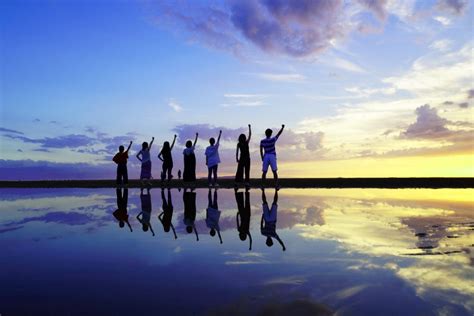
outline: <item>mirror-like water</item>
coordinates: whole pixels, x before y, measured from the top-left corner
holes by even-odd
[[[88,189],[1,189],[0,194],[0,311],[0,315],[83,314],[120,315],[223,315],[282,315],[291,314],[386,315],[473,315],[474,309],[474,230],[473,190],[379,190],[373,189],[303,190],[260,191],[206,190],[186,191],[153,189],[149,194],[140,194],[140,190]]]

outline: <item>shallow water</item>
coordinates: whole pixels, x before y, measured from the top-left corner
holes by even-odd
[[[153,189],[149,196],[141,196],[139,189],[129,189],[125,208],[124,201],[125,190],[121,191],[118,200],[116,189],[1,189],[0,194],[0,268],[0,315],[83,314],[120,315],[208,315],[307,314],[370,315],[416,314],[431,315],[472,315],[474,311],[474,190],[390,190],[360,189],[312,190],[306,189],[280,190],[275,201],[274,190],[265,190],[268,210],[263,219],[262,191],[253,189],[247,196],[243,191],[236,195],[233,190],[218,190],[217,205],[208,210],[208,191],[200,188],[193,194],[171,189],[172,215],[169,205],[163,205],[161,189]],[[126,219],[128,214],[130,227],[125,223],[121,229],[119,219]],[[164,200],[169,201],[168,191],[164,191]],[[211,236],[209,227],[214,227],[216,234]],[[274,243],[267,247],[267,238]]]

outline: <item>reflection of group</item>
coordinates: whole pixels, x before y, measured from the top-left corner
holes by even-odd
[[[273,201],[269,208],[264,188],[262,190],[262,213],[260,225],[260,231],[262,236],[266,237],[266,245],[269,247],[273,246],[273,239],[277,240],[284,252],[286,248],[276,231],[278,200],[278,190],[275,190]],[[236,217],[236,224],[239,237],[241,241],[249,240],[249,250],[252,250],[252,238],[250,230],[251,216],[250,192],[246,189],[244,193],[235,188],[235,197],[238,211]],[[211,236],[213,237],[217,234],[221,245],[223,242],[219,222],[221,215],[218,204],[218,191],[209,189],[208,194],[208,204],[206,210],[205,222]],[[184,207],[183,222],[185,229],[188,234],[194,233],[196,237],[196,241],[199,241],[199,235],[195,225],[197,212],[196,203],[197,194],[194,189],[184,189],[183,194],[183,203]],[[157,216],[163,227],[164,232],[168,233],[172,230],[175,239],[179,238],[172,222],[174,209],[172,199],[171,188],[166,189],[161,188],[162,212]],[[136,217],[144,232],[150,231],[154,237],[155,233],[152,226],[152,197],[149,189],[140,191],[140,197],[141,211]],[[132,233],[133,230],[129,220],[128,209],[128,188],[121,189],[116,189],[117,203],[117,209],[113,213],[121,228],[127,225]]]
[[[275,137],[271,137],[273,132],[270,128],[265,131],[265,138],[260,141],[260,154],[262,162],[262,180],[265,180],[268,169],[270,166],[278,189],[278,183],[277,162],[275,145],[285,126],[283,125]],[[235,177],[235,181],[236,185],[244,183],[247,188],[250,186],[250,166],[251,166],[249,145],[251,137],[251,125],[249,124],[249,130],[248,137],[244,134],[240,134],[236,148],[237,171]],[[209,187],[218,187],[217,178],[218,166],[221,161],[219,155],[219,149],[222,132],[221,130],[216,141],[212,136],[209,140],[209,146],[205,149],[206,164],[208,171],[208,181]],[[196,160],[195,151],[198,135],[196,132],[194,142],[191,140],[186,140],[183,152],[184,169],[183,172],[183,181],[188,184],[193,184],[196,179]],[[154,136],[150,143],[143,141],[141,150],[135,155],[141,163],[140,179],[143,186],[151,187],[152,173],[152,164],[150,151],[154,141]],[[162,162],[161,181],[170,181],[173,177],[172,173],[173,165],[172,151],[176,141],[177,135],[175,135],[172,143],[165,141],[157,157]],[[113,161],[117,164],[117,173],[116,182],[119,186],[128,184],[128,174],[127,167],[128,153],[131,147],[132,143],[131,141],[126,151],[124,146],[119,146],[119,152],[113,157]],[[181,169],[178,172],[178,178],[181,179]]]

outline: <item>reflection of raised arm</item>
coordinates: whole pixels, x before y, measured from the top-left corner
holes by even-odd
[[[252,133],[251,132],[251,124],[248,124],[249,132],[248,136],[247,143],[249,143],[251,138]]]
[[[133,232],[132,228],[128,220],[126,222],[131,232]]]
[[[221,137],[222,133],[222,129],[221,131],[220,129],[217,141],[217,146],[219,144]]]
[[[195,147],[198,139],[198,133],[196,133],[195,138],[193,145],[193,147]]]
[[[193,225],[193,229],[195,233],[197,241],[199,241],[198,233],[194,224]]]
[[[129,144],[129,145],[126,151],[128,154],[128,152],[130,149],[133,142],[131,140]]]
[[[238,156],[239,151],[239,147],[237,144],[236,149],[236,160],[238,164],[239,162],[239,154]]]
[[[150,150],[152,145],[154,141],[154,137],[152,137],[152,139],[149,145],[148,150]]]
[[[252,238],[250,232],[250,231],[247,233],[249,237],[249,243],[250,243],[249,247],[249,251],[253,250],[252,249]]]
[[[170,150],[172,150],[175,144],[175,143],[177,136],[175,133],[173,141],[171,145]]]
[[[283,251],[286,251],[286,248],[283,242],[277,234],[276,233],[276,238],[278,242],[279,242],[282,247]]]
[[[221,245],[223,242],[221,237],[220,230],[217,230],[218,235],[220,242]]]
[[[151,225],[151,223],[148,223],[148,225],[150,229],[151,233],[152,231],[152,236],[155,236],[155,234]]]
[[[177,239],[177,235],[173,224],[171,223],[170,225],[173,231],[175,239]]]
[[[276,138],[278,138],[280,136],[284,129],[285,125],[283,123],[282,126],[278,133],[277,132]]]

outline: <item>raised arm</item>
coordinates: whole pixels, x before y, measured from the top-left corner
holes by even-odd
[[[128,152],[130,149],[133,142],[131,140],[129,144],[129,145],[126,151],[128,154]]]
[[[283,123],[282,126],[278,133],[277,132],[276,138],[278,138],[280,136],[284,129],[285,125]]]
[[[175,143],[177,136],[175,133],[173,141],[171,145],[170,150],[172,150],[175,144]]]
[[[148,150],[150,150],[152,145],[154,141],[154,137],[152,137],[152,139],[149,145]]]
[[[248,124],[249,132],[247,140],[247,143],[249,143],[251,138],[252,133],[251,132],[251,124]]]
[[[195,138],[193,145],[193,147],[195,147],[198,139],[198,133],[196,133]]]
[[[217,141],[217,144],[219,144],[222,133],[222,129],[221,131],[220,129]]]

